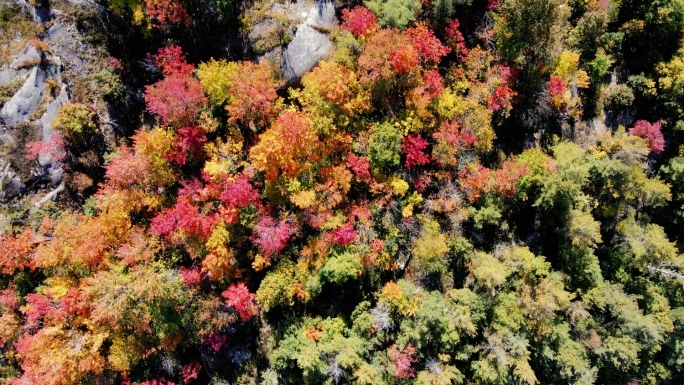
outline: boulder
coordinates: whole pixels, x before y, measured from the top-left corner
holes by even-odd
[[[10,125],[29,120],[30,114],[37,108],[41,101],[43,96],[47,75],[40,67],[37,66],[32,69],[31,73],[20,90],[7,102],[5,103],[0,111],[0,118],[8,125]]]
[[[5,201],[20,195],[25,190],[25,186],[17,175],[12,171],[10,162],[0,159],[0,201]]]
[[[282,63],[283,77],[288,82],[292,82],[298,79],[304,74],[314,68],[320,60],[324,59],[332,53],[334,47],[327,35],[319,30],[331,28],[336,23],[335,8],[332,3],[318,3],[307,14],[307,19],[303,24],[299,24],[294,38],[288,45],[283,54]]]
[[[332,52],[333,46],[327,36],[308,25],[304,24],[299,26],[294,39],[288,46],[283,55],[282,62],[283,78],[289,82],[299,79],[304,74],[314,68],[317,63]]]

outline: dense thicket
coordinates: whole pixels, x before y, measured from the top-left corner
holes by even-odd
[[[340,27],[328,32],[337,49],[283,96],[275,91],[284,84],[269,63],[212,59],[193,64],[186,56],[203,58],[216,47],[203,48],[201,14],[220,24],[236,16],[239,5],[223,1],[147,0],[106,4],[151,44],[165,40],[176,44],[157,44],[145,63],[154,74],[142,91],[148,121],[106,159],[105,176],[81,210],[40,210],[0,238],[0,373],[9,384],[139,383],[144,384],[218,383],[281,384],[355,383],[362,384],[675,384],[684,381],[684,259],[679,253],[684,217],[684,154],[679,145],[684,122],[684,0],[605,0],[375,1],[342,9]],[[58,114],[54,126],[62,135],[59,142],[31,144],[37,150],[50,148],[69,162],[63,151],[82,148],[98,127],[88,104],[69,103]],[[126,80],[127,58],[113,61],[111,75]]]

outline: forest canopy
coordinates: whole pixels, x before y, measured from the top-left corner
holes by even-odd
[[[28,144],[29,157],[48,153],[63,164],[74,185],[87,179],[87,187],[66,189],[58,201],[21,212],[0,236],[0,383],[11,384],[364,384],[676,384],[684,382],[684,223],[684,43],[684,0],[394,0],[339,3],[339,25],[325,31],[335,50],[296,83],[283,81],[280,64],[219,50],[203,28],[224,27],[238,40],[248,33],[244,15],[250,4],[208,0],[99,1],[97,19],[107,15],[125,28],[107,29],[102,42],[111,52],[108,69],[97,75],[97,90],[110,105],[127,106],[133,128],[99,150],[93,144],[106,134],[98,107],[84,96],[63,105],[53,121],[54,137]],[[140,39],[129,51],[121,45]],[[90,153],[96,165],[85,166]]]

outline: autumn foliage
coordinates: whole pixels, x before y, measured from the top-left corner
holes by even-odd
[[[148,111],[159,116],[162,122],[169,125],[181,125],[190,123],[207,101],[199,81],[186,75],[175,73],[157,83],[146,87],[145,96]]]
[[[201,83],[191,76],[194,66],[187,64],[184,56],[177,45],[160,49],[158,54],[153,56],[154,60],[164,73],[165,78],[158,82],[145,88],[145,99],[148,111],[158,115],[164,124],[171,125],[181,125],[191,123],[194,117],[207,103],[207,99],[204,94]]]
[[[146,0],[145,3],[147,15],[155,22],[157,27],[162,27],[168,24],[173,24],[182,25],[186,27],[190,25],[190,20],[186,10],[181,1],[177,0]]]
[[[365,36],[366,37],[372,34],[379,29],[377,22],[377,17],[366,8],[362,6],[358,6],[350,10],[345,8],[342,12],[342,18],[343,22],[342,27],[348,30],[357,37]]]
[[[149,70],[141,77],[125,58],[110,67],[144,95],[144,123],[130,136],[100,143],[107,116],[87,102],[66,104],[53,126],[60,133],[26,145],[29,159],[61,161],[69,190],[78,184],[77,175],[91,183],[70,201],[70,190],[52,203],[33,193],[51,185],[38,178],[22,187],[30,201],[19,214],[0,216],[0,384],[197,384],[201,383],[300,384],[659,384],[683,382],[684,309],[680,228],[661,223],[682,223],[684,153],[674,157],[682,125],[682,53],[634,73],[623,58],[648,45],[630,44],[642,37],[682,28],[677,7],[604,2],[490,1],[486,3],[388,0],[342,10],[340,27],[315,29],[334,44],[333,52],[293,84],[285,84],[270,60],[233,62],[220,58],[193,64],[188,58],[210,56],[198,47],[167,45],[141,59]],[[116,17],[150,16],[140,35],[151,41],[197,42],[195,15],[234,4],[147,0]],[[596,70],[613,68],[626,108],[611,110],[601,104],[617,86],[589,83]],[[89,147],[105,162],[85,165],[84,155],[72,150]],[[256,21],[255,11],[240,18],[241,27]],[[283,48],[291,30],[274,33]],[[278,4],[264,14],[276,24]],[[659,40],[659,44],[681,44],[674,38]],[[636,119],[628,132],[619,124]]]
[[[665,143],[663,135],[661,131],[661,122],[651,123],[644,120],[641,120],[636,122],[629,132],[633,135],[643,138],[647,141],[648,146],[652,152],[659,153],[663,151],[665,146]]]

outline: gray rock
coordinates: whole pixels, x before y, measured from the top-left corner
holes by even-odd
[[[52,127],[52,122],[57,114],[60,108],[69,100],[67,92],[67,86],[63,84],[61,88],[60,94],[52,101],[47,105],[45,112],[41,118],[40,117],[40,122],[42,126],[42,140],[47,140],[53,134]]]
[[[11,68],[6,68],[8,69],[0,70],[0,85],[4,85],[10,82],[17,74],[17,70],[15,70]]]
[[[43,57],[40,51],[39,51],[34,47],[28,44],[19,54],[19,56],[12,61],[10,65],[10,68],[15,70],[21,68],[34,66],[38,64],[42,61]]]
[[[7,68],[0,70],[0,85],[6,84],[10,82],[16,78],[23,78],[24,81],[32,70],[32,68],[23,67],[19,69]]]
[[[317,63],[332,52],[333,46],[327,36],[308,25],[299,25],[294,40],[288,46],[283,55],[282,62],[283,76],[285,80],[289,82],[298,79],[304,74],[314,68]]]
[[[9,180],[5,182],[4,186],[2,186],[4,190],[1,194],[6,199],[11,199],[22,194],[25,190],[25,186],[17,175],[12,175]]]
[[[1,135],[0,133],[0,146],[6,143],[8,143],[13,147],[14,147],[16,142],[12,136],[10,134],[6,133],[2,133]]]
[[[331,54],[333,50],[333,45],[327,35],[319,31],[313,27],[324,28],[331,28],[336,22],[334,5],[331,3],[320,3],[311,9],[304,24],[298,25],[294,39],[289,44],[287,48],[283,54],[282,63],[283,76],[286,81],[291,82],[297,80],[304,74],[314,68],[318,62]]]
[[[260,63],[263,61],[274,63],[276,66],[282,62],[282,58],[283,50],[281,46],[279,46],[261,55],[257,56],[256,60]]]
[[[611,129],[616,130],[620,126],[627,128],[631,127],[634,123],[637,111],[637,108],[633,108],[626,112],[618,113],[611,111],[605,112],[605,124],[611,128]]]
[[[85,69],[89,62],[84,55],[88,50],[87,46],[76,37],[78,34],[74,25],[66,25],[61,22],[55,22],[48,30],[45,35],[45,39],[50,45],[52,52],[56,55],[60,57],[62,61],[70,66],[77,72]]]
[[[8,125],[15,124],[24,121],[28,121],[30,115],[38,106],[43,96],[46,79],[46,73],[38,67],[34,67],[30,75],[20,90],[7,102],[4,105],[0,111],[0,117]]]
[[[591,137],[596,138],[597,136],[604,135],[605,133],[610,131],[610,127],[609,129],[601,118],[595,118],[590,121],[586,123],[589,129],[589,133]]]
[[[279,23],[274,19],[270,18],[266,18],[253,25],[252,29],[248,35],[248,39],[252,47],[258,47],[263,44],[262,42],[268,38],[268,36],[274,33],[278,27]]]
[[[266,14],[268,17],[273,16],[278,14],[285,15],[291,20],[297,24],[302,23],[305,21],[311,8],[315,4],[315,0],[299,0],[295,1],[275,2],[271,9]]]
[[[310,25],[315,26],[326,28],[330,28],[334,26],[337,21],[336,17],[334,4],[332,3],[325,2],[316,5],[309,13],[305,23]]]
[[[62,62],[60,57],[56,56],[48,55],[46,62],[46,70],[49,77],[55,80],[59,83],[62,83],[61,73],[62,67]]]
[[[0,159],[0,200],[8,200],[20,194],[25,190],[25,186],[17,175],[12,171],[10,162]]]
[[[33,207],[31,208],[31,212],[33,212],[38,209],[44,204],[49,201],[55,201],[59,195],[60,194],[64,191],[65,187],[63,183],[62,183],[50,192],[45,195],[42,199],[35,203]]]
[[[62,85],[61,92],[53,101],[49,103],[44,114],[40,119],[42,130],[41,136],[44,141],[48,140],[53,135],[52,122],[60,108],[69,100],[66,88],[66,85]],[[57,162],[49,153],[41,153],[38,157],[38,162],[49,176],[53,186],[57,186],[62,182],[63,170],[59,162]]]
[[[66,28],[63,23],[59,22],[55,22],[46,32],[47,39],[52,40],[53,40],[60,37],[68,36],[68,31],[67,33]]]
[[[62,182],[64,170],[60,165],[56,168],[52,167],[47,170],[51,183],[52,186],[55,187],[61,184]]]

